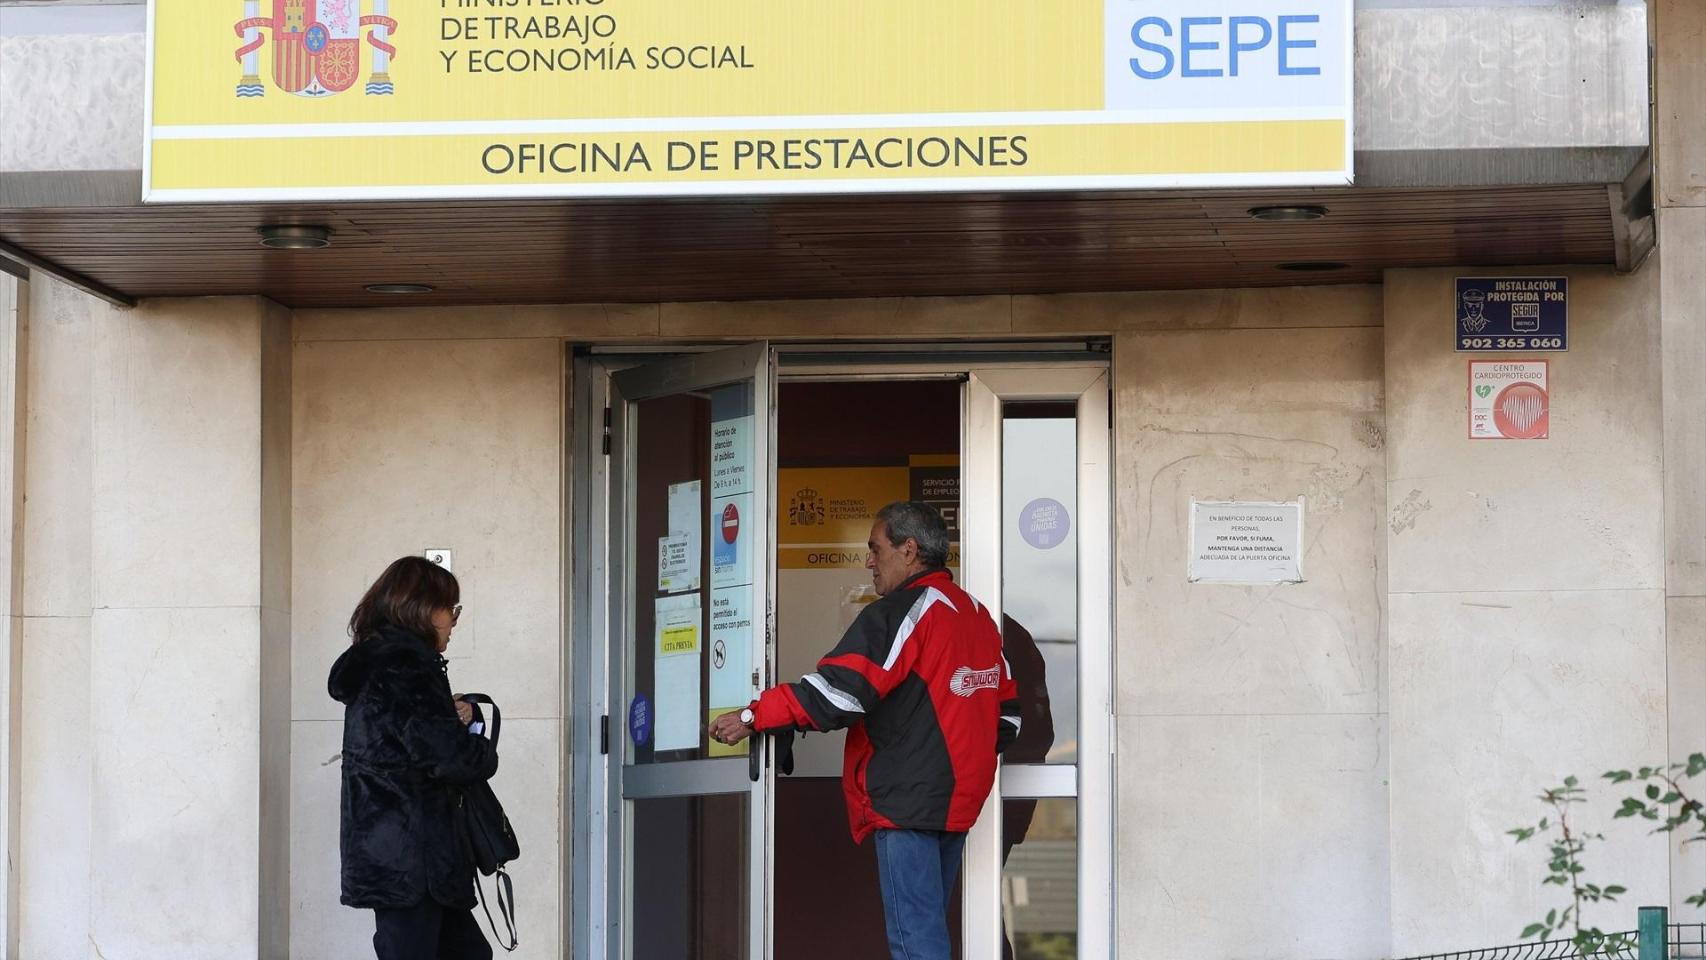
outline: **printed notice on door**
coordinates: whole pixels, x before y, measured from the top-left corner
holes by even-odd
[[[1191,501],[1189,581],[1206,582],[1254,584],[1302,582],[1301,552],[1304,505],[1302,498],[1292,502],[1219,502]]]
[[[658,541],[659,560],[658,592],[669,594],[700,589],[701,555],[700,522],[701,481],[670,484],[668,492],[668,512],[669,534]]]
[[[694,593],[656,598],[654,602],[655,645],[654,651],[655,705],[655,750],[662,751],[697,748],[700,742],[701,688],[700,683],[702,658],[701,627],[703,620],[702,593]]]

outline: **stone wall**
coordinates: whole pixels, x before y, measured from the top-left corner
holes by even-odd
[[[563,586],[564,345],[557,338],[343,340],[308,323],[299,330],[294,362],[292,715],[291,939],[297,959],[340,960],[372,934],[372,914],[338,905],[339,762],[343,709],[326,695],[327,670],[348,645],[346,622],[364,590],[393,559],[434,547],[450,549],[465,609],[446,655],[457,692],[489,692],[504,710],[500,769],[494,784],[523,843],[524,855],[512,868],[524,930],[516,960],[560,958],[563,890],[560,827],[569,798],[565,783]]]
[[[899,336],[927,339],[1113,334],[1116,494],[1117,931],[1121,956],[1368,957],[1509,942],[1541,902],[1537,850],[1513,848],[1503,830],[1529,818],[1532,793],[1556,778],[1661,755],[1699,700],[1678,698],[1676,666],[1690,648],[1686,510],[1666,507],[1671,443],[1692,436],[1660,402],[1689,383],[1664,375],[1660,302],[1671,290],[1651,267],[1635,277],[1572,269],[1572,351],[1553,357],[1553,439],[1527,443],[1468,443],[1464,358],[1450,350],[1451,270],[1393,271],[1380,286],[966,299],[296,312],[252,300],[166,300],[119,312],[40,277],[30,287],[21,639],[20,955],[86,958],[91,942],[138,956],[342,957],[371,935],[370,917],[336,904],[338,708],[323,692],[354,600],[391,558],[448,546],[468,608],[450,652],[453,684],[500,695],[510,722],[498,784],[528,851],[515,868],[526,932],[520,957],[560,957],[567,944],[569,703],[565,641],[567,409],[564,342]],[[1189,499],[1294,499],[1307,498],[1305,583],[1261,588],[1187,583],[1184,540]],[[1670,874],[1663,842],[1635,840],[1605,862],[1638,902],[1661,902]]]
[[[1606,769],[1650,763],[1665,753],[1666,701],[1662,455],[1656,272],[1536,269],[1476,272],[1569,277],[1570,350],[1546,355],[1550,362],[1550,439],[1531,441],[1468,441],[1467,358],[1453,350],[1454,270],[1388,271],[1385,287],[1388,453],[1385,528],[1390,562],[1392,927],[1395,956],[1505,944],[1559,903],[1555,888],[1541,888],[1546,850],[1534,843],[1518,847],[1505,832],[1546,814],[1533,797],[1571,774],[1590,784]],[[1611,793],[1597,787],[1598,804],[1583,811],[1578,828],[1604,827],[1614,840],[1595,855],[1596,882],[1626,885],[1625,905],[1593,910],[1588,918],[1608,929],[1634,929],[1634,905],[1664,902],[1667,871],[1663,842],[1636,828],[1610,829]]]
[[[262,668],[283,649],[289,613],[283,582],[263,587],[262,570],[289,545],[261,517],[289,510],[282,486],[265,481],[263,447],[277,447],[280,423],[288,430],[289,387],[264,373],[287,349],[288,312],[254,299],[158,301],[129,312],[112,310],[42,278],[30,285],[36,337],[31,338],[25,478],[23,629],[20,955],[47,958],[82,956],[114,946],[144,957],[286,956],[283,888],[277,866],[283,853],[288,773],[279,745],[287,715]]]

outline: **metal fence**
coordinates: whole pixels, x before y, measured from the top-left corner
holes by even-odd
[[[1668,924],[1668,911],[1663,908],[1640,908],[1638,929],[1614,935],[1601,948],[1585,953],[1581,952],[1573,940],[1532,941],[1504,946],[1412,957],[1404,960],[1706,960],[1706,923]]]
[[[1668,955],[1671,960],[1706,960],[1706,923],[1690,923],[1669,925]]]
[[[1576,960],[1582,956],[1572,940],[1550,940],[1546,941],[1532,941],[1511,945],[1448,953],[1425,955],[1404,960]],[[1637,948],[1634,942],[1634,934],[1630,932],[1628,946],[1587,954],[1593,960],[1638,960]]]

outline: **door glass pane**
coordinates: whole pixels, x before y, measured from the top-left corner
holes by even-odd
[[[1004,650],[1019,687],[1023,720],[1020,738],[1005,754],[1006,763],[1076,763],[1077,757],[1078,579],[1077,536],[1077,429],[1074,403],[1009,403],[1004,407],[1002,476],[1003,522],[1002,558]]]
[[[1070,960],[1077,957],[1078,893],[1077,888],[1078,849],[1077,800],[1067,799],[1009,799],[1004,802],[1004,862],[1001,889],[1002,918],[1006,941],[1003,960]]]
[[[679,960],[692,957],[733,958],[748,956],[749,794],[730,794],[641,800],[632,802],[632,862],[629,921],[633,960]]]
[[[752,646],[755,629],[753,543],[761,519],[753,515],[754,387],[746,383],[643,400],[634,404],[634,540],[632,562],[635,629],[628,641],[629,699],[625,719],[628,763],[640,764],[746,755],[748,743],[729,748],[708,739],[708,721],[719,712],[744,706],[752,697]]]

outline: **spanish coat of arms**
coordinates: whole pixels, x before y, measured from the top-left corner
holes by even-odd
[[[235,52],[244,72],[235,92],[238,97],[263,97],[267,89],[260,79],[260,56],[270,30],[273,85],[284,92],[307,97],[327,97],[354,87],[360,72],[362,30],[367,28],[367,41],[373,48],[371,72],[364,92],[369,95],[390,95],[394,90],[387,69],[397,50],[388,42],[398,23],[387,15],[388,0],[244,0],[244,18],[233,26],[243,43]],[[372,12],[363,16],[361,11],[364,2],[372,3]],[[260,15],[262,6],[270,7],[271,16]]]

